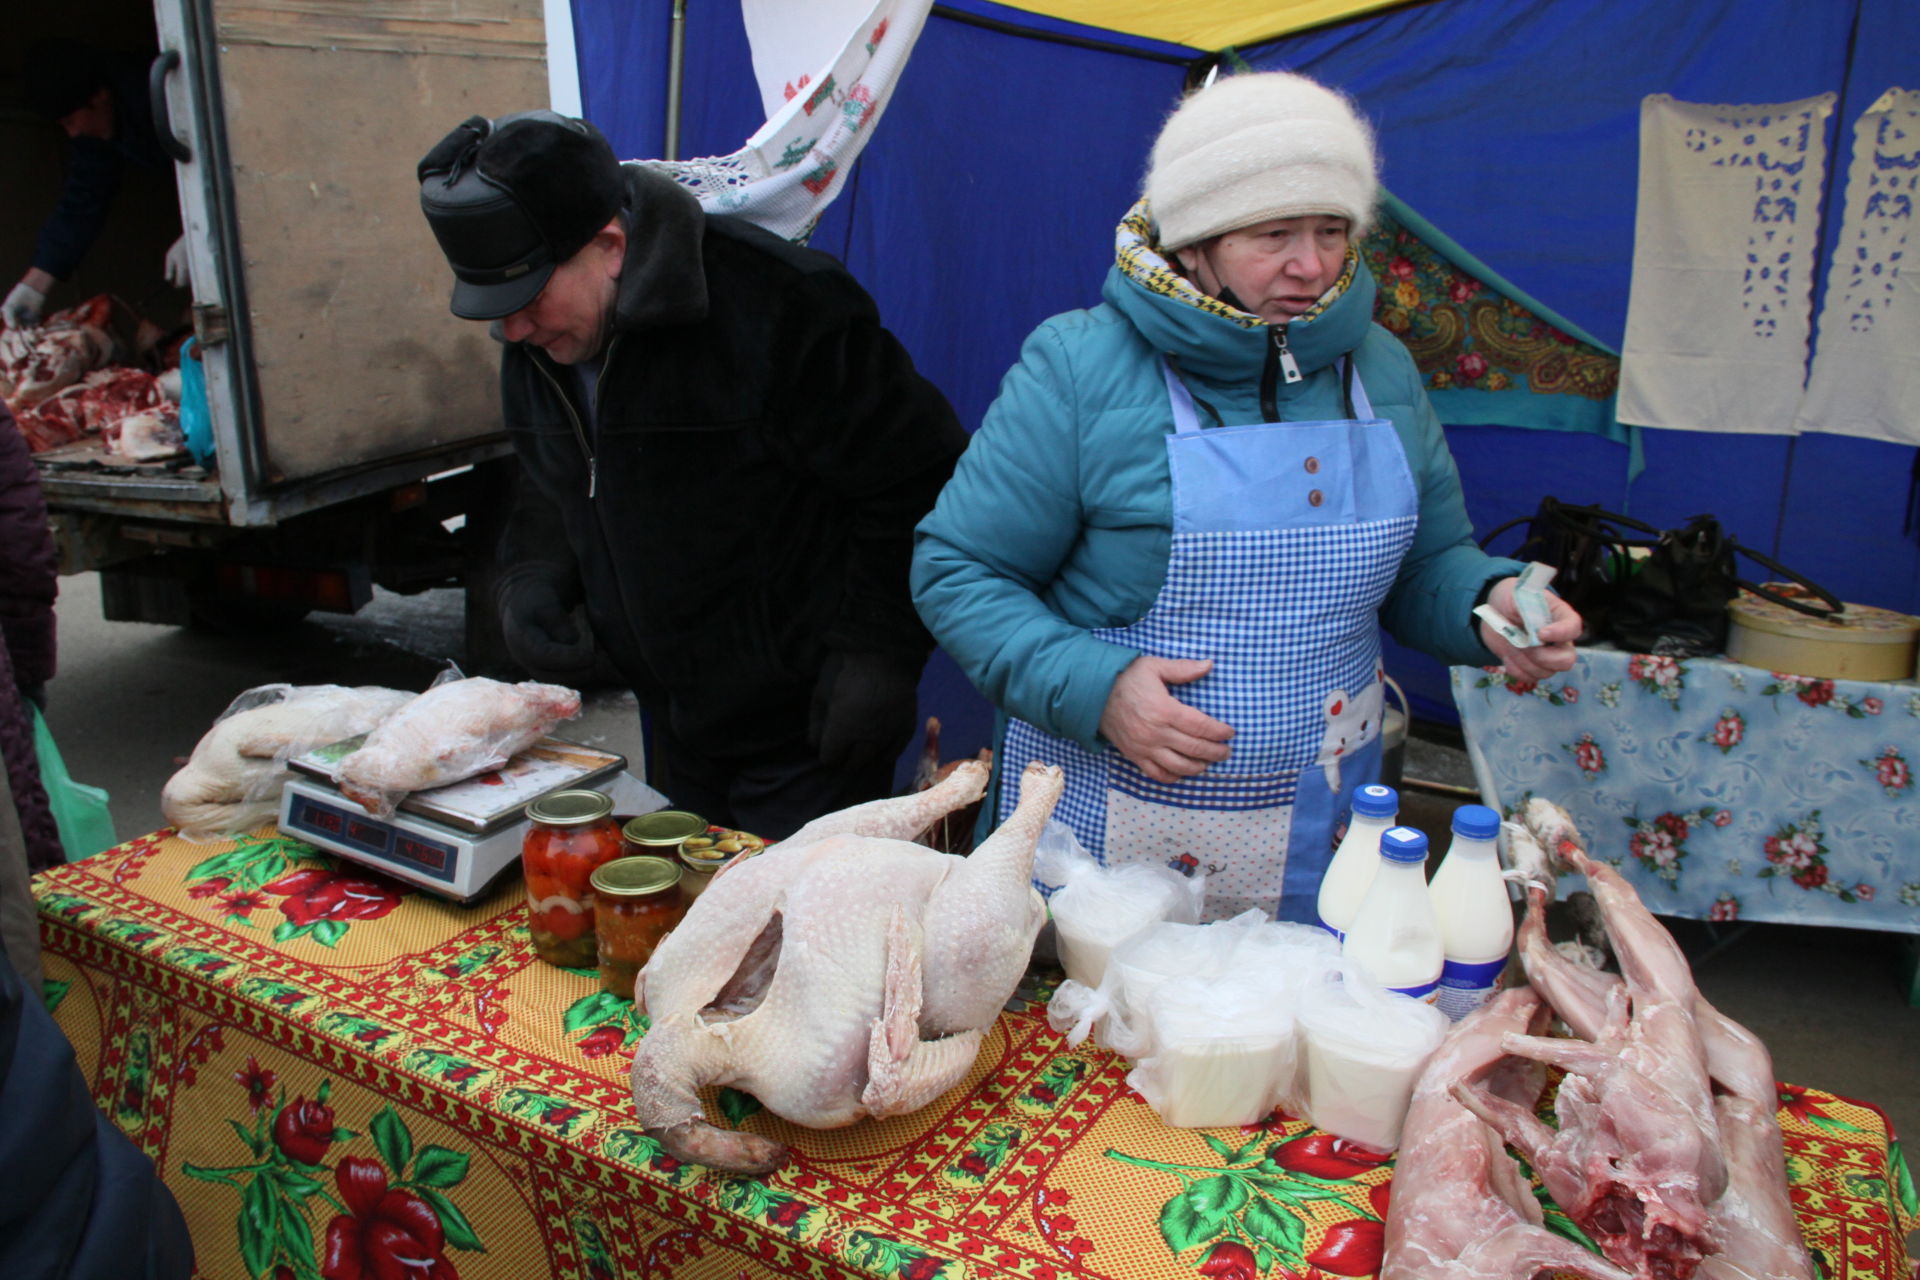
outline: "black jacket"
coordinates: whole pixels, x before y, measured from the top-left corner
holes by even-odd
[[[879,651],[919,663],[933,646],[909,599],[911,530],[933,504],[967,440],[950,406],[881,324],[873,301],[836,260],[732,217],[706,215],[689,192],[650,170],[627,168],[632,226],[593,417],[579,412],[577,377],[529,344],[510,344],[501,363],[504,416],[522,468],[520,495],[502,547],[507,564],[545,563],[585,600],[598,643],[654,714],[665,714],[679,740],[706,755],[729,757],[803,740],[814,682],[831,652]]]
[[[43,224],[33,252],[32,265],[63,281],[73,273],[101,233],[127,165],[148,169],[172,168],[161,147],[152,117],[146,81],[146,59],[116,56],[107,78],[115,109],[114,137],[106,139],[83,137],[68,140],[66,176],[56,208]]]

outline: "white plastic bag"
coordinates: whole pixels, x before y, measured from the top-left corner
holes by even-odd
[[[161,811],[187,841],[210,842],[250,830],[275,816],[281,786],[290,775],[286,761],[311,749],[369,732],[415,696],[408,692],[378,687],[297,686],[281,683],[251,688],[234,699],[197,743],[187,763],[162,787]]]
[[[1153,1054],[1140,1060],[1126,1080],[1170,1127],[1204,1128],[1254,1124],[1268,1114],[1295,1077],[1297,1052],[1294,1003],[1263,983],[1182,977],[1165,981],[1155,989],[1146,1006],[1156,1048]]]
[[[1103,867],[1087,852],[1064,822],[1052,820],[1042,834],[1035,856],[1034,880],[1047,897],[1057,939],[1058,954],[1069,979],[1089,987],[1099,986],[1114,948],[1150,925],[1168,920],[1191,924],[1198,921],[1204,897],[1204,874],[1190,879],[1168,867],[1140,864]]]
[[[483,677],[462,677],[451,668],[427,690],[380,723],[356,751],[343,757],[334,768],[333,781],[343,794],[377,817],[389,817],[408,793],[450,784],[500,766],[517,753],[541,739],[559,723],[580,714],[581,696],[571,688],[528,681],[510,685]]]
[[[1307,1112],[1314,1126],[1376,1151],[1389,1152],[1398,1145],[1406,1110],[1425,1063],[1445,1037],[1451,1022],[1434,1006],[1378,987],[1359,967],[1349,965],[1340,981],[1330,981],[1304,994],[1298,1016],[1306,1050]]]

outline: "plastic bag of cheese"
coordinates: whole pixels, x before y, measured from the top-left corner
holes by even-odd
[[[1316,1127],[1371,1149],[1386,1153],[1398,1146],[1402,1124],[1416,1084],[1426,1062],[1445,1037],[1451,1023],[1435,1006],[1378,987],[1359,966],[1347,965],[1338,979],[1326,982],[1304,994],[1297,1013],[1306,1056],[1306,1113]]]
[[[1126,1082],[1145,1098],[1166,1125],[1187,1128],[1207,1128],[1254,1124],[1269,1113],[1295,1075],[1297,1047],[1293,1001],[1277,998],[1259,984],[1179,977],[1160,984],[1147,1002],[1155,1047],[1153,1054],[1138,1061]]]
[[[1192,924],[1198,922],[1204,895],[1204,872],[1189,879],[1168,867],[1144,864],[1109,867],[1099,864],[1063,822],[1052,820],[1042,834],[1035,855],[1033,879],[1046,897],[1057,937],[1058,955],[1069,979],[1091,988],[1100,986],[1114,948],[1149,926],[1166,920]]]

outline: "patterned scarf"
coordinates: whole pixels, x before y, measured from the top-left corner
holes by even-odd
[[[1267,323],[1263,319],[1204,293],[1175,267],[1153,242],[1153,222],[1144,197],[1131,208],[1116,229],[1116,264],[1125,275],[1152,293],[1172,298],[1250,330]],[[1348,289],[1359,266],[1356,248],[1349,243],[1341,275],[1311,309],[1296,320],[1312,321]]]

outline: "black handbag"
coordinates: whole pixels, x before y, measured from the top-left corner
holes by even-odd
[[[1515,559],[1540,562],[1557,569],[1552,588],[1580,614],[1585,625],[1579,643],[1585,644],[1606,638],[1615,584],[1631,570],[1631,548],[1652,548],[1662,532],[1650,524],[1594,506],[1563,503],[1547,495],[1533,514],[1504,522],[1479,539],[1483,550],[1507,530],[1526,524],[1525,537],[1510,554]]]
[[[1549,496],[1530,520],[1528,537],[1514,553],[1516,558],[1539,560],[1558,569],[1554,586],[1587,622],[1581,643],[1603,638],[1628,651],[1692,658],[1724,652],[1728,631],[1727,606],[1744,590],[1812,617],[1827,618],[1844,610],[1844,604],[1829,591],[1772,558],[1739,544],[1712,515],[1695,516],[1680,530],[1661,530],[1639,520],[1595,507],[1564,504]],[[1738,576],[1737,556],[1754,560],[1778,579],[1798,584],[1805,593],[1785,593]],[[1481,545],[1518,522],[1512,520],[1489,533]]]

